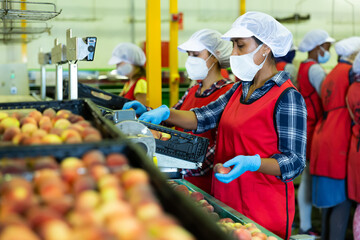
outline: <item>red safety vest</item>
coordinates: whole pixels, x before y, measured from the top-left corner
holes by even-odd
[[[359,95],[360,89],[360,82],[354,82],[349,88],[347,97],[349,104],[353,106],[351,110],[356,115],[355,119],[359,122],[356,122],[352,129],[352,133],[349,151],[348,156],[348,164],[347,168],[348,172],[347,177],[348,194],[349,198],[359,203],[360,203],[360,122],[359,114],[360,116],[360,99]]]
[[[140,77],[140,78],[136,80],[136,82],[132,85],[128,91],[123,97],[124,97],[131,100],[136,100],[135,97],[134,91],[136,86],[137,82],[141,79],[146,81],[146,78],[144,77]]]
[[[313,175],[328,177],[336,179],[344,179],[346,176],[346,164],[351,134],[351,118],[348,111],[345,100],[346,95],[349,85],[349,72],[351,65],[347,63],[338,63],[330,73],[326,77],[322,84],[321,91],[321,96],[324,113],[323,117],[317,122],[313,136],[312,143],[310,160],[310,173]]]
[[[275,108],[280,95],[289,88],[293,88],[292,81],[288,80],[279,87],[275,85],[261,98],[250,104],[240,102],[242,91],[242,85],[236,90],[226,106],[220,120],[218,128],[217,145],[214,164],[219,163],[223,163],[239,155],[252,155],[259,154],[261,158],[269,158],[274,154],[279,153],[278,146],[279,141],[274,121]],[[238,178],[227,184],[220,182],[214,176],[212,190],[215,197],[259,224],[265,228],[283,238],[288,238],[291,234],[291,226],[294,218],[295,208],[294,187],[292,182],[285,183],[274,176],[257,172],[251,172],[247,171]]]
[[[308,62],[304,62],[300,64],[297,80],[298,82],[298,89],[304,98],[306,104],[308,116],[307,117],[307,146],[306,155],[307,159],[310,159],[311,147],[312,142],[312,138],[316,123],[322,115],[323,110],[322,109],[321,100],[316,90],[312,85],[309,80],[309,69],[312,65],[317,63],[314,61],[310,61]]]
[[[195,95],[200,85],[195,85],[189,90],[188,94],[179,110],[189,110],[192,108],[199,108],[208,104],[213,101],[218,99],[222,95],[228,91],[233,85],[233,83],[229,83],[231,84],[224,85],[222,88],[218,89],[208,96],[206,97],[196,97]],[[211,190],[212,174],[212,170],[211,170],[202,176],[197,176],[185,177],[185,179],[206,192],[210,194]],[[207,138],[209,139],[209,144],[208,149],[212,148],[215,144],[216,134],[217,129],[213,129],[200,134],[194,134],[194,135]],[[175,128],[180,131],[185,131],[181,128],[177,127]],[[192,131],[188,133],[193,134]],[[210,160],[213,161],[213,159]]]
[[[285,67],[287,64],[287,62],[283,61],[276,63],[276,67],[278,71],[284,71]]]

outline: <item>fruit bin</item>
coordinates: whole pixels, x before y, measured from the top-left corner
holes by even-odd
[[[166,178],[162,174],[153,164],[139,146],[124,139],[116,143],[112,142],[105,142],[93,143],[81,146],[72,149],[68,156],[81,157],[83,154],[92,149],[97,149],[106,154],[117,152],[118,153],[123,153],[129,160],[129,162],[132,167],[144,169],[150,177],[150,183],[153,188],[154,192],[161,204],[165,212],[169,213],[177,219],[183,227],[187,229],[191,233],[198,239],[205,239],[216,240],[221,239],[228,240],[233,239],[221,231],[214,221],[208,218],[202,210],[200,209],[192,202],[180,193],[174,191],[166,182]],[[42,156],[47,155],[39,145],[39,148],[35,147],[31,156]],[[53,155],[63,156],[63,154],[58,154],[63,149],[58,149]],[[23,157],[27,157],[28,151],[21,156]],[[70,150],[71,150],[71,146],[65,146]]]
[[[250,223],[254,223],[260,230],[268,236],[272,236],[278,238],[276,239],[281,239],[280,237],[269,231],[260,225],[248,218],[222,202],[213,197],[194,185],[187,181],[183,179],[174,179],[170,181],[174,181],[177,183],[181,185],[185,185],[190,191],[195,192],[199,192],[203,194],[204,195],[204,199],[206,200],[214,207],[214,211],[219,214],[220,218],[231,218],[234,222],[238,222],[242,224]]]
[[[92,100],[100,109],[103,113],[103,115],[110,113],[113,111],[117,110],[121,110],[123,106],[126,102],[130,101],[132,100],[110,93],[103,90],[86,85],[87,84],[78,83],[78,98],[88,98]],[[68,92],[67,81],[64,85],[64,97],[68,97]]]
[[[100,131],[104,141],[116,141],[125,138],[119,130],[114,126],[112,122],[103,117],[100,111],[90,99],[79,99],[77,100],[51,101],[24,102],[0,103],[0,111],[29,110],[33,110],[35,109],[41,112],[48,108],[52,108],[56,111],[62,109],[70,110],[72,113],[80,115],[86,120],[91,122],[94,127]],[[0,147],[0,157],[20,157],[25,155],[28,156],[35,156],[36,152],[34,149],[39,149],[46,154],[51,155],[55,153],[60,157],[65,157],[75,149],[83,146],[85,147],[90,144],[84,143],[80,143],[76,144],[48,145],[31,146],[19,145],[9,145]]]

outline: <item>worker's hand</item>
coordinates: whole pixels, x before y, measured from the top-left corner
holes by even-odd
[[[167,120],[169,118],[170,114],[170,109],[165,105],[163,105],[153,110],[147,112],[143,114],[139,117],[139,121],[140,120],[148,122],[155,124],[159,124],[163,121]]]
[[[242,175],[244,172],[249,171],[257,171],[260,167],[261,163],[261,159],[259,155],[257,154],[253,156],[245,156],[241,155],[237,156],[230,160],[224,163],[223,166],[226,167],[234,166],[230,172],[226,174],[215,173],[215,177],[220,181],[224,183],[228,183],[232,181]]]
[[[121,109],[126,110],[131,108],[135,110],[136,115],[140,116],[144,113],[147,112],[147,108],[141,103],[139,101],[133,100],[135,101],[126,102],[123,107],[123,108]]]

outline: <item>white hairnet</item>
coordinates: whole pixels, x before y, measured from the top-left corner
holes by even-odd
[[[353,36],[355,37],[351,37],[341,40],[334,45],[336,53],[340,56],[349,56],[356,52],[360,51],[360,37]]]
[[[178,46],[178,50],[183,52],[192,51],[201,51],[205,49],[209,51],[213,55],[217,58],[221,67],[226,68],[230,66],[229,60],[232,50],[232,44],[229,42],[221,39],[221,35],[218,31],[209,29],[203,29],[194,33],[187,41],[182,44]]]
[[[274,57],[278,57],[285,56],[288,52],[291,46],[292,40],[292,35],[290,31],[271,16],[264,13],[258,12],[247,12],[236,19],[236,21],[232,24],[232,28],[221,37],[228,40],[232,38],[245,38],[254,36],[270,47]]]
[[[356,74],[360,74],[360,53],[358,53],[355,58],[354,62],[353,63],[353,70]]]
[[[146,58],[144,53],[142,49],[138,46],[132,43],[121,43],[115,47],[112,53],[112,57],[110,59],[108,63],[110,65],[117,64],[123,62],[127,62],[137,66],[142,66],[146,63]]]
[[[308,52],[312,50],[316,47],[322,44],[327,42],[332,43],[336,41],[331,37],[329,35],[325,30],[317,29],[316,30],[312,30],[305,34],[304,38],[303,38],[298,47],[298,50],[302,52]]]

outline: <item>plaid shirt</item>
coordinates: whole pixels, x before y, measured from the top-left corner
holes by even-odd
[[[304,100],[300,93],[296,89],[291,89],[280,97],[278,105],[276,109],[276,121],[277,131],[279,138],[279,143],[278,143],[280,154],[275,154],[271,157],[277,159],[281,172],[281,180],[285,182],[291,181],[301,173],[305,167],[306,137],[306,124],[307,112]],[[192,109],[197,117],[198,123],[197,130],[193,133],[200,133],[216,127],[218,124],[223,111],[234,92],[243,83],[243,90],[241,98],[243,101],[248,94],[249,88],[254,82],[238,82],[226,93],[210,104],[201,108]],[[261,87],[255,90],[249,98],[247,103],[251,103],[263,96],[276,84],[280,87],[290,76],[282,70],[269,80]]]
[[[213,168],[213,165],[215,153],[216,139],[214,139],[214,143],[208,146],[208,147],[204,162],[203,162],[201,167],[197,169],[183,169],[182,172],[185,176],[201,176],[205,174],[211,169]],[[202,82],[198,83],[199,87],[195,94],[196,97],[205,97],[209,96],[217,90],[222,88],[222,87],[227,85],[233,83],[232,81],[226,79],[222,79],[213,84],[210,88],[205,90],[202,94],[201,92]],[[180,110],[180,109],[188,94],[191,88],[189,88],[185,93],[181,99],[171,108],[175,109]],[[193,86],[194,87],[198,85]],[[217,130],[216,133],[217,135]]]

